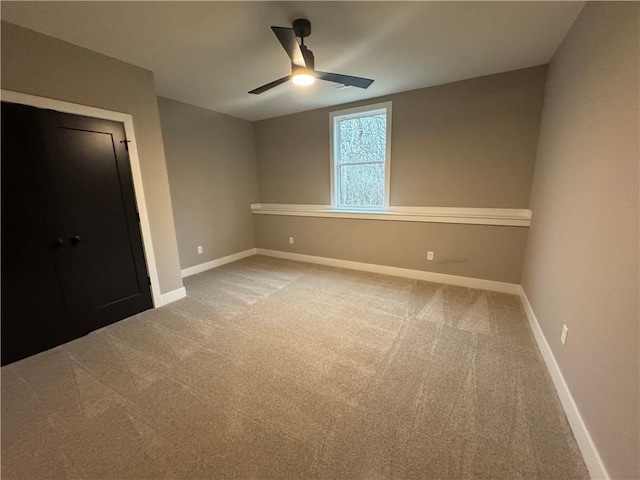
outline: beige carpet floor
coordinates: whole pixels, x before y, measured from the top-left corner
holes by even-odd
[[[187,298],[114,324],[70,343],[2,368],[2,479],[191,478],[333,478],[404,478],[581,479],[589,476],[516,296],[254,256],[186,279]]]

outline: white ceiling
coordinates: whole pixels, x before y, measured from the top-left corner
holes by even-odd
[[[361,1],[309,2],[10,2],[2,1],[2,19],[154,71],[158,95],[250,120],[257,120],[490,74],[544,64],[549,61],[583,6],[584,2],[543,1],[513,2],[368,2]],[[289,26],[294,19],[303,17],[312,21],[312,33],[304,42],[315,53],[317,70],[374,78],[375,82],[366,90],[355,88],[336,90],[332,83],[320,81],[305,89],[289,82],[261,95],[249,95],[249,90],[290,73],[290,62],[269,26]]]

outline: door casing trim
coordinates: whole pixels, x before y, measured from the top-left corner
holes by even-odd
[[[137,207],[140,219],[143,247],[148,273],[151,283],[151,293],[155,309],[163,305],[158,274],[153,246],[151,230],[147,208],[134,128],[132,114],[117,112],[49,98],[2,89],[0,89],[0,99],[7,102],[20,104],[67,113],[102,119],[110,120],[123,123],[129,147],[129,155]]]

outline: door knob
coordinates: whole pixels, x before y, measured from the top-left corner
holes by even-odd
[[[57,238],[57,239],[53,241],[53,247],[58,248],[59,248],[63,247],[65,242],[64,241],[62,238]]]
[[[81,241],[81,237],[77,235],[71,237],[70,241],[73,246],[74,244],[74,246],[80,243]]]

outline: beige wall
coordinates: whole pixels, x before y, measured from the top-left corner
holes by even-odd
[[[535,158],[546,71],[546,65],[397,94],[367,101],[255,122],[260,203],[330,204],[329,112],[362,104],[391,100],[393,105],[391,158],[391,183],[390,204],[394,206],[484,207],[491,208],[527,208]],[[468,225],[434,224],[263,216],[255,216],[257,247],[289,251],[287,240],[295,231],[300,238],[292,252],[515,283],[520,283],[527,228]],[[426,250],[434,250],[436,261],[426,262]]]
[[[182,287],[177,247],[154,82],[152,72],[3,21],[1,37],[1,88],[130,114],[133,118],[145,194],[161,291],[165,293]]]
[[[405,268],[513,283],[519,283],[523,256],[525,252],[527,229],[517,227],[426,223],[324,218],[255,215],[255,227],[257,243],[260,248]],[[428,250],[435,251],[434,261],[427,261],[425,255]],[[288,245],[288,236],[294,236],[294,245]]]
[[[327,108],[255,122],[260,200],[264,203],[330,204],[329,112],[345,108],[391,100],[393,105],[391,158],[391,185],[390,204],[397,206],[423,206],[527,208],[534,163],[546,72],[546,66],[493,75],[382,97],[368,101]]]
[[[180,259],[182,269],[255,247],[252,216],[250,206],[258,200],[255,145],[252,122],[160,97],[158,101],[171,191]],[[203,245],[203,254],[197,254],[197,245]]]
[[[612,478],[627,479],[640,477],[639,456],[640,401],[639,394],[639,156],[639,3],[594,3],[588,2],[550,64],[531,201],[533,216],[523,277],[523,286],[576,403]],[[563,323],[569,327],[567,343],[563,347],[559,340]]]

